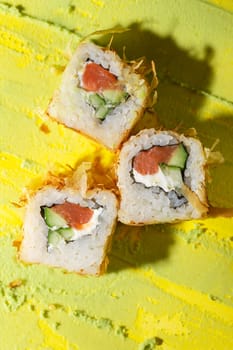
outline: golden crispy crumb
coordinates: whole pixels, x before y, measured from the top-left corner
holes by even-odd
[[[11,203],[12,205],[17,208],[22,208],[23,206],[23,204],[22,203],[12,202]]]
[[[16,288],[22,285],[23,283],[24,282],[20,279],[16,279],[18,280],[15,280],[9,283],[9,287],[12,288]]]
[[[42,123],[40,127],[40,130],[46,134],[50,133],[50,130],[48,126],[44,123]]]
[[[15,247],[19,252],[21,244],[21,240],[14,240],[12,244],[14,248]]]

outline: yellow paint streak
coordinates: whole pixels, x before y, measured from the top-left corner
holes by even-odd
[[[175,225],[178,230],[180,230],[185,233],[189,233],[191,230],[195,229],[197,225],[198,225],[205,230],[205,235],[209,235],[214,233],[218,239],[224,239],[229,238],[233,236],[232,228],[233,222],[233,217],[218,217],[214,218],[207,218],[204,220],[195,220],[183,222],[179,223]]]
[[[77,13],[81,15],[81,16],[85,18],[92,19],[93,15],[92,17],[92,14],[86,11],[80,10],[82,9],[77,8],[76,11]]]
[[[162,331],[169,335],[181,336],[189,333],[186,327],[183,326],[181,319],[181,314],[177,313],[171,316],[167,314],[156,315],[150,311],[146,310],[142,307],[139,307],[137,313],[136,320],[135,318],[134,328],[129,331],[129,337],[136,342],[140,343],[147,339],[151,338],[155,336]]]
[[[148,302],[149,302],[154,305],[156,305],[160,302],[154,298],[148,296],[147,298]]]
[[[212,3],[217,6],[228,11],[232,11],[233,13],[233,4],[232,0],[209,0],[210,3]]]
[[[30,163],[27,166],[27,160],[22,161],[21,159],[16,156],[10,154],[4,153],[0,153],[0,170],[1,168],[0,175],[0,183],[9,186],[19,192],[18,195],[20,196],[22,193],[22,188],[29,179],[34,179],[38,174],[38,169],[40,166],[38,162],[38,164]]]
[[[196,227],[194,226],[198,224],[202,222],[197,220],[192,220],[190,221],[186,221],[178,223],[174,225],[175,227],[183,232],[187,232],[187,233],[191,231],[191,230],[195,228]]]
[[[0,179],[1,185],[4,185],[12,187],[15,189],[17,189],[17,185],[16,187],[14,179],[9,179],[11,178],[1,175],[0,174]]]
[[[15,34],[11,33],[10,32],[3,29],[0,29],[0,45],[3,45],[10,49],[11,49],[19,53],[29,55],[31,54],[31,50],[28,48],[26,43],[25,40],[19,39]]]
[[[229,238],[233,236],[232,228],[233,226],[233,218],[223,218],[219,217],[217,218],[211,218],[207,219],[203,222],[203,226],[206,226],[207,229],[215,233],[219,239]]]
[[[69,344],[65,337],[59,334],[52,329],[45,321],[39,319],[38,323],[39,327],[41,330],[43,334],[44,338],[44,342],[43,346],[46,348],[50,348],[54,350],[78,350],[78,349],[77,345],[73,344]]]
[[[232,237],[233,235],[232,229],[233,221],[233,217],[218,217],[214,218],[207,218],[204,220],[195,220],[183,222],[175,224],[175,227],[179,230],[180,230],[184,233],[188,233],[192,230],[199,226],[205,231],[205,235],[211,235],[215,234],[217,239],[221,240],[222,239],[227,239]]]
[[[6,169],[15,169],[15,168],[20,166],[21,162],[21,160],[15,156],[10,154],[1,152],[0,155],[0,168],[5,170]]]
[[[23,26],[23,22],[21,18],[18,18],[15,11],[13,15],[12,14],[2,7],[1,9],[0,16],[0,21],[2,29],[4,27],[11,29],[13,31],[18,31],[20,32]]]
[[[69,39],[72,43],[73,39],[77,41],[75,35],[70,35],[64,31],[62,33],[59,27],[52,26],[46,23],[41,23],[38,21],[33,21],[28,17],[18,17],[18,12],[13,9],[9,11],[3,8],[0,9],[0,25],[1,29],[0,34],[0,44],[7,48],[23,54],[23,56],[14,59],[18,61],[19,67],[24,67],[33,59],[43,64],[51,62],[60,64],[61,60],[63,63],[67,61],[63,50],[69,35]],[[52,45],[56,42],[56,45]]]
[[[220,319],[228,324],[233,324],[233,308],[222,303],[216,300],[211,300],[209,296],[196,290],[193,290],[185,286],[179,285],[173,282],[159,276],[155,274],[151,269],[146,271],[142,270],[135,272],[143,276],[158,288],[162,290],[166,293],[175,297],[192,306],[198,307],[201,311],[209,313],[213,317]]]
[[[100,7],[104,7],[104,2],[100,0],[91,0],[94,4]]]
[[[15,211],[8,206],[10,205],[0,205],[0,215],[1,219],[0,224],[0,228],[1,230],[1,226],[4,225],[4,222],[7,223],[7,226],[18,227],[22,226],[22,220],[19,215],[17,215]],[[6,235],[9,233],[6,231],[2,232],[1,231],[1,235]]]

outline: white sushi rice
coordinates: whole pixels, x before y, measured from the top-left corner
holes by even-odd
[[[125,64],[115,52],[101,48],[92,43],[84,43],[79,45],[64,73],[62,79],[61,86],[55,94],[48,108],[48,114],[52,117],[68,126],[84,133],[111,149],[117,149],[140,117],[146,105],[148,93],[148,86],[146,82],[140,75],[135,73],[131,66]],[[118,78],[119,83],[125,87],[125,91],[129,94],[129,98],[114,108],[107,116],[104,121],[100,121],[95,115],[95,111],[93,107],[87,103],[86,91],[82,89],[82,74],[87,58],[106,69]]]
[[[37,192],[28,204],[24,224],[24,236],[20,251],[20,256],[23,261],[30,263],[40,263],[52,266],[63,268],[68,271],[72,271],[83,274],[94,275],[98,275],[105,270],[106,255],[110,245],[113,232],[116,224],[117,210],[117,201],[115,196],[111,191],[103,190],[97,190],[89,191],[85,197],[81,196],[80,192],[69,188],[65,188],[61,190],[49,186]],[[85,235],[71,242],[66,243],[64,240],[60,241],[58,246],[48,250],[48,228],[41,214],[41,207],[46,206],[50,207],[55,204],[63,204],[65,201],[91,207],[94,201],[103,208],[98,218],[98,224],[91,234]]]
[[[165,131],[157,132],[153,129],[147,129],[132,137],[124,144],[120,153],[117,171],[118,179],[118,185],[121,197],[120,206],[118,217],[121,222],[134,225],[159,223],[198,218],[205,214],[207,210],[205,184],[205,171],[204,167],[206,162],[201,143],[197,140],[193,138],[189,138],[170,131]],[[142,150],[148,149],[156,145],[161,146],[176,144],[181,142],[183,143],[189,155],[188,156],[184,173],[184,181],[186,186],[189,187],[197,200],[195,205],[189,201],[177,208],[172,208],[167,194],[163,191],[156,191],[154,187],[146,188],[142,183],[136,183],[132,175],[132,161],[136,154]]]

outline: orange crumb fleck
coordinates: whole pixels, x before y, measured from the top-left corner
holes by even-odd
[[[9,287],[12,288],[16,288],[22,285],[23,281],[20,279],[16,279],[18,280],[15,280],[9,283]]]
[[[40,127],[40,130],[45,133],[47,134],[50,133],[50,130],[48,126],[44,123],[42,123]]]
[[[14,248],[15,247],[16,247],[18,251],[19,251],[21,243],[21,241],[19,240],[14,240],[12,244]]]
[[[11,202],[11,204],[17,208],[22,208],[23,205],[20,204],[15,202]]]

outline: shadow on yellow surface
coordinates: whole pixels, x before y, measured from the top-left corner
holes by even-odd
[[[158,93],[158,101],[153,112],[147,112],[134,129],[133,134],[141,129],[150,127],[170,129],[175,129],[179,132],[184,132],[189,128],[193,127],[197,130],[197,134],[205,147],[211,147],[217,139],[221,140],[216,150],[220,150],[226,162],[210,169],[212,181],[208,186],[208,197],[212,206],[233,208],[233,189],[231,183],[232,173],[229,169],[230,156],[233,152],[233,142],[230,143],[233,126],[233,112],[230,108],[225,115],[217,114],[219,109],[214,106],[219,103],[216,97],[211,95],[211,83],[214,77],[214,68],[211,62],[215,51],[210,47],[205,47],[201,58],[196,55],[191,47],[189,52],[175,42],[171,35],[161,36],[143,28],[138,23],[134,23],[130,26],[131,30],[121,34],[114,35],[112,46],[122,57],[122,47],[125,47],[125,52],[127,59],[133,59],[144,56],[149,60],[154,60],[159,80]],[[169,259],[169,251],[174,241],[174,230],[173,225],[155,225],[144,227],[129,227],[119,224],[114,238],[112,251],[110,255],[109,273],[120,269],[133,268],[149,263]],[[212,208],[208,217],[215,217],[232,216],[232,209]],[[110,39],[109,35],[98,38],[97,42],[103,45],[107,45]],[[222,173],[226,174],[226,182],[222,180]]]
[[[119,223],[115,234],[112,249],[109,255],[110,262],[108,272],[115,272],[119,270],[130,268],[134,268],[151,263],[155,264],[160,261],[165,260],[169,258],[169,250],[174,242],[173,230],[171,225],[154,225],[143,227],[131,227]]]
[[[122,56],[124,49],[127,59],[131,60],[140,57],[146,57],[147,60],[154,60],[156,65],[158,77],[160,81],[167,79],[174,83],[191,86],[193,90],[196,89],[204,91],[208,91],[213,75],[213,68],[211,65],[211,61],[214,55],[214,50],[209,46],[205,47],[201,58],[191,46],[190,51],[185,50],[176,42],[171,33],[165,36],[161,36],[156,33],[143,28],[143,24],[134,23],[129,26],[130,30],[123,33],[114,35],[111,47],[117,51]],[[107,35],[97,39],[97,42],[106,46],[109,42],[111,35]]]
[[[212,64],[212,60],[214,56],[214,49],[207,45],[203,50],[202,55],[196,53],[192,47],[189,51],[184,49],[173,39],[172,34],[161,36],[148,30],[144,30],[142,25],[134,23],[128,28],[132,29],[124,33],[114,35],[112,43],[112,47],[122,56],[122,49],[124,46],[127,59],[134,59],[138,57],[145,56],[149,60],[154,60],[156,67],[159,80],[158,91],[158,100],[153,113],[148,111],[134,129],[133,133],[137,132],[141,129],[150,127],[170,129],[175,129],[179,132],[183,132],[192,127],[196,129],[198,138],[202,141],[204,147],[211,147],[217,139],[220,141],[217,148],[222,154],[225,160],[224,164],[219,165],[210,169],[212,181],[208,186],[208,197],[212,206],[221,207],[233,207],[233,186],[231,186],[232,168],[233,141],[231,142],[233,127],[233,109],[231,103],[211,94],[211,85],[214,78],[214,68]],[[109,41],[110,35],[98,39],[98,42],[106,46]]]

